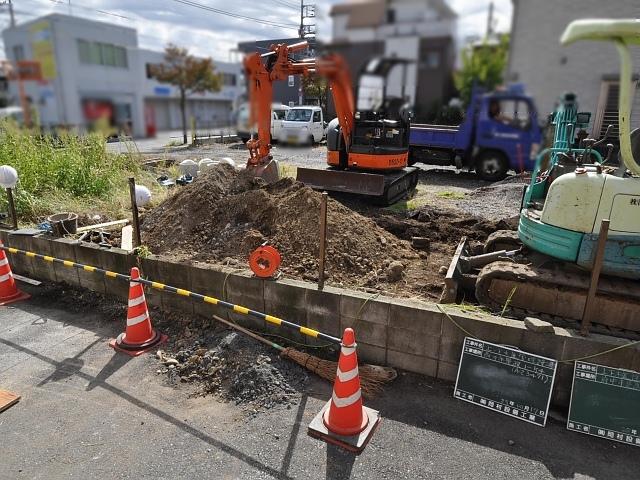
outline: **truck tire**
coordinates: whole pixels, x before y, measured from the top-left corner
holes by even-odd
[[[488,150],[481,153],[477,159],[475,166],[476,174],[482,179],[486,181],[493,182],[502,180],[506,178],[509,167],[508,161],[504,154],[495,150]]]

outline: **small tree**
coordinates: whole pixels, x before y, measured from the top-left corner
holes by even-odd
[[[455,74],[454,79],[456,87],[459,91],[463,102],[466,105],[470,102],[473,85],[476,84],[492,90],[503,82],[503,77],[507,62],[509,43],[509,35],[505,34],[500,36],[498,44],[490,44],[486,42],[481,45],[469,46],[462,51],[462,68]]]
[[[222,84],[221,75],[215,72],[215,67],[211,58],[199,59],[189,54],[187,49],[170,44],[165,48],[164,63],[153,66],[151,72],[158,81],[174,85],[178,88],[180,95],[180,104],[182,121],[183,141],[186,145],[187,139],[186,98],[194,93],[215,92],[220,91]]]
[[[326,114],[328,94],[328,83],[327,79],[316,75],[309,75],[304,77],[302,81],[303,91],[306,97],[314,98],[318,99],[319,105]]]

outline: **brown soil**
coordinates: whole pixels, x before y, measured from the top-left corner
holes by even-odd
[[[201,176],[145,215],[142,226],[143,240],[152,252],[173,260],[224,264],[231,260],[246,267],[249,253],[264,241],[278,249],[283,257],[281,271],[288,277],[317,281],[318,223],[321,195],[288,177],[268,186],[261,181],[223,164]],[[425,208],[411,214],[412,219],[364,207],[364,216],[334,200],[329,198],[328,208],[327,285],[357,287],[370,291],[402,296],[420,296],[436,299],[440,292],[442,279],[440,267],[449,263],[451,255],[462,234],[480,242],[497,227],[495,222],[483,222],[456,212]],[[426,237],[431,243],[419,251],[411,247],[411,237]],[[398,266],[402,272],[398,281],[387,273],[398,273]]]

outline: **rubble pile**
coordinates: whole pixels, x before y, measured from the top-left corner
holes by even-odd
[[[215,394],[228,401],[254,408],[270,409],[279,405],[290,405],[296,401],[299,391],[308,379],[306,371],[294,363],[280,358],[275,350],[271,350],[238,333],[223,330],[179,349],[172,353],[160,351],[156,354],[163,366],[158,373],[167,375],[169,383],[176,385],[180,382],[193,384],[200,395]]]

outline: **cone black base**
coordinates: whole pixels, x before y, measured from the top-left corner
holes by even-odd
[[[160,333],[154,330],[152,338],[142,344],[127,344],[127,342],[117,343],[117,339],[110,340],[109,345],[110,347],[119,352],[135,357],[147,352],[157,346],[163,344],[168,340],[168,336]]]
[[[344,436],[336,434],[328,430],[324,423],[323,418],[325,412],[330,406],[331,400],[329,400],[317,415],[313,419],[308,428],[308,434],[313,437],[317,438],[341,447],[358,454],[363,451],[381,420],[378,411],[363,406],[363,408],[369,420],[365,429],[357,435],[349,436]]]

